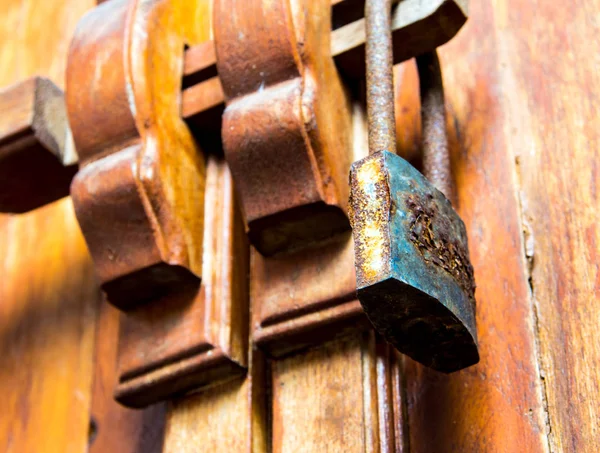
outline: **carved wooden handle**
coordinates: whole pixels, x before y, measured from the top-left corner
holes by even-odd
[[[0,212],[23,213],[37,208],[68,195],[71,180],[77,169],[77,158],[65,111],[64,97],[62,91],[50,80],[39,77],[34,77],[0,90]]]

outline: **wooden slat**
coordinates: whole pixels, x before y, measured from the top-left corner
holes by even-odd
[[[528,261],[531,268],[530,283],[537,319],[541,359],[541,374],[546,390],[551,452],[600,452],[600,328],[600,274],[599,267],[600,253],[600,197],[597,187],[600,176],[600,117],[597,98],[600,92],[600,76],[598,72],[597,43],[600,25],[596,19],[600,4],[599,0],[579,0],[571,2],[566,10],[557,3],[537,0],[512,4],[496,0],[493,4],[500,73],[504,95],[498,98],[500,108],[505,112],[508,150],[514,155],[521,189],[520,193]]]
[[[164,453],[216,452],[267,453],[266,387],[264,358],[259,351],[253,351],[247,376],[190,396],[176,400],[171,404],[165,437]]]
[[[0,168],[0,212],[21,213],[30,211],[69,195],[70,182],[77,171],[77,159],[66,115],[63,92],[49,78],[33,77],[0,89]]]
[[[361,361],[361,345],[358,337],[329,344],[325,347],[280,361],[276,361],[273,366],[273,453],[304,450],[305,451],[328,451],[363,452],[368,442],[365,431],[363,425],[364,417],[377,416],[367,400],[367,408],[363,399],[363,373]]]
[[[378,342],[372,332],[356,333],[356,334],[327,343],[318,348],[272,362],[272,438],[271,449],[274,453],[298,451],[317,452],[385,452],[404,451],[396,448],[396,436],[400,445],[402,441],[398,431],[399,424],[394,421],[395,414],[391,403],[396,389],[392,388],[396,382],[393,378],[391,355],[387,344]]]
[[[535,321],[527,277],[514,156],[510,144],[516,134],[511,129],[501,105],[503,98],[512,96],[521,100],[522,93],[511,94],[512,87],[502,85],[499,45],[501,39],[496,33],[495,11],[490,3],[471,2],[471,18],[465,30],[451,43],[441,50],[442,63],[448,107],[449,126],[456,127],[451,141],[453,163],[459,198],[459,211],[467,227],[477,286],[477,316],[481,363],[476,366],[451,375],[437,374],[407,360],[406,373],[410,452],[468,452],[517,450],[531,452],[544,452],[548,450],[543,381],[539,371],[536,354]]]

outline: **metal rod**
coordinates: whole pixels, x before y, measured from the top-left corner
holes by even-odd
[[[365,4],[366,42],[367,95],[369,155],[384,150],[395,153],[396,149],[396,137],[394,103],[393,72],[393,56],[391,22],[391,0],[367,0]]]
[[[446,127],[446,115],[443,83],[440,65],[436,50],[416,57],[420,83],[422,130],[422,146],[424,174],[436,188],[442,192],[451,202],[455,203],[455,197],[450,160]]]

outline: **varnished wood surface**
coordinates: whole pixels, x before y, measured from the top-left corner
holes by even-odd
[[[597,419],[598,365],[598,321],[597,210],[595,183],[598,177],[594,101],[598,89],[592,47],[595,23],[583,17],[597,11],[600,1],[578,1],[566,14],[562,6],[539,2],[514,5],[498,0],[492,3],[471,2],[469,23],[457,38],[440,50],[447,95],[453,166],[458,192],[458,208],[467,225],[478,286],[478,325],[483,359],[478,366],[451,376],[439,375],[405,359],[404,373],[407,413],[403,428],[407,438],[396,446],[398,451],[432,452],[487,452],[506,451],[561,452],[598,451],[599,443]],[[410,65],[397,72],[405,77],[406,92],[401,91],[398,118],[409,123],[398,139],[401,150],[412,157],[420,123],[415,117],[414,70]],[[285,360],[289,364],[297,357],[301,373],[295,379],[311,381],[325,375],[324,365],[334,366],[325,346],[319,359],[308,360],[305,352]],[[303,417],[303,402],[314,393],[301,394],[277,389],[279,411],[285,411],[286,404],[299,408],[294,416]],[[308,423],[301,434],[308,445],[318,441],[321,425]],[[296,439],[292,423],[288,437],[274,430],[272,448],[280,448],[284,439]],[[328,433],[331,442],[344,433],[341,427],[329,426]],[[319,392],[324,405],[334,394]],[[352,393],[351,374],[347,374],[347,391]],[[347,353],[347,367],[352,362],[352,353]]]
[[[434,374],[409,361],[402,376],[389,364],[392,386],[388,409],[377,411],[392,417],[395,451],[409,452],[597,452],[600,448],[598,427],[599,321],[597,150],[599,120],[595,109],[598,86],[596,47],[598,0],[576,0],[567,8],[559,3],[495,0],[491,2],[471,2],[469,22],[454,41],[440,49],[452,136],[453,162],[461,214],[467,225],[478,287],[478,323],[482,360],[476,367],[451,376]],[[99,297],[90,261],[67,199],[30,214],[0,217],[0,336],[0,392],[0,450],[10,452],[85,452],[89,427],[96,306]],[[347,449],[378,444],[365,442],[365,419],[347,411],[345,400],[357,401],[352,410],[363,413],[365,387],[357,376],[362,337],[352,336],[264,364],[273,376],[261,385],[274,399],[258,397],[248,390],[248,378],[181,399],[169,407],[164,451],[255,451],[292,451],[299,441],[319,452],[339,443],[351,426],[357,436],[348,440]],[[0,21],[0,81],[3,86],[39,72],[61,83],[69,35],[89,2],[60,1],[2,0],[3,17]],[[399,138],[413,153],[419,125],[414,117],[416,97],[403,92],[398,118],[410,118],[410,124]],[[260,425],[248,410],[262,406],[269,414]],[[249,426],[259,426],[248,441]],[[99,421],[98,441],[104,425]],[[139,424],[131,432],[146,430]],[[402,413],[404,394],[407,413]]]
[[[600,253],[600,196],[597,189],[600,178],[600,155],[598,99],[600,92],[600,79],[596,40],[600,29],[600,25],[596,20],[600,5],[598,0],[579,0],[570,2],[567,10],[552,2],[532,1],[519,13],[498,0],[492,2],[495,22],[498,71],[505,95],[497,98],[505,119],[504,129],[508,151],[513,156],[519,190],[524,247],[529,269],[527,273],[533,308],[537,316],[535,327],[538,337],[540,357],[540,378],[545,390],[550,451],[600,452],[600,329]]]
[[[63,200],[29,214],[0,217],[0,382],[0,451],[14,453],[81,453],[87,449],[93,364],[92,360],[96,311],[99,295],[88,253],[74,216],[70,200]],[[3,0],[0,4],[0,86],[6,86],[37,74],[48,77],[64,88],[65,59],[71,34],[79,17],[94,4],[90,1],[63,1]]]
[[[542,452],[548,448],[544,405],[543,382],[540,376],[535,348],[535,323],[527,281],[517,184],[514,161],[510,148],[510,136],[505,135],[504,113],[498,103],[502,97],[519,96],[502,86],[496,54],[498,50],[494,32],[494,10],[491,5],[477,2],[471,5],[472,19],[455,41],[441,50],[450,125],[455,128],[452,146],[454,171],[458,195],[458,209],[467,227],[477,286],[477,322],[482,362],[477,366],[449,376],[432,373],[413,363],[406,366],[408,417],[411,451],[420,452],[509,451],[517,445],[521,451]]]
[[[117,452],[122,453],[160,453],[162,449],[166,410],[166,403],[162,403],[151,406],[144,410],[135,410],[124,407],[115,401],[113,395],[118,377],[117,362],[117,340],[119,333],[120,311],[104,300],[101,304],[98,315],[94,359],[94,369],[90,418],[89,447],[89,453]]]

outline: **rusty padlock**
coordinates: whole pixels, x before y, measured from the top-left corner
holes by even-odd
[[[367,33],[367,103],[369,127],[369,156],[353,164],[350,173],[350,213],[354,239],[358,298],[375,328],[397,349],[421,363],[436,370],[449,373],[477,363],[479,359],[475,320],[474,276],[469,257],[466,230],[464,224],[444,194],[406,161],[395,154],[395,135],[390,20],[391,0],[367,0],[365,10]],[[431,130],[430,111],[423,110],[424,137]],[[430,57],[419,58],[420,75],[424,75],[429,68],[422,67],[432,62]],[[433,149],[426,137],[424,154]],[[428,82],[441,81],[441,77],[429,77]],[[422,79],[421,95],[428,95]],[[437,124],[445,138],[444,124]]]

